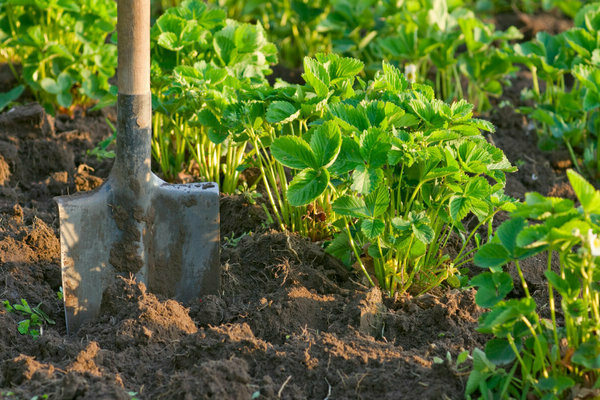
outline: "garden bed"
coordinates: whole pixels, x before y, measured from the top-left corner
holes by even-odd
[[[46,326],[38,339],[17,332],[20,315],[0,310],[0,398],[28,398],[45,395],[58,399],[132,398],[205,399],[303,399],[382,398],[462,399],[470,363],[455,367],[457,354],[483,346],[487,338],[475,331],[480,310],[475,304],[473,290],[438,289],[417,297],[385,298],[378,289],[366,287],[361,274],[348,272],[340,262],[325,253],[319,244],[271,228],[261,208],[242,196],[224,196],[221,200],[221,245],[222,285],[221,296],[205,296],[188,305],[148,294],[143,285],[128,279],[119,279],[104,294],[101,318],[85,325],[76,336],[66,336],[63,304],[57,295],[61,285],[60,269],[59,220],[52,197],[95,188],[107,177],[111,164],[85,154],[112,131],[104,120],[115,120],[114,108],[82,116],[51,118],[37,104],[28,104],[0,115],[0,298],[16,303],[23,299],[45,311],[56,324]],[[536,146],[536,135],[522,115],[507,106],[496,108],[488,116],[498,129],[490,138],[520,170],[508,176],[507,194],[521,199],[527,191],[572,197],[564,172],[569,166],[569,154],[540,152]],[[533,293],[546,287],[541,274],[546,265],[532,262],[525,273]],[[518,103],[520,88],[531,83],[523,72],[497,104]]]

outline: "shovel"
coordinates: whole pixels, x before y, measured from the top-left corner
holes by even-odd
[[[184,302],[192,300],[201,294],[217,294],[220,289],[219,235],[219,193],[216,183],[167,184],[151,172],[150,18],[150,0],[118,0],[118,86],[116,159],[109,177],[96,191],[55,198],[59,208],[62,280],[68,333],[75,333],[83,323],[99,315],[104,290],[115,280],[117,275],[134,276],[137,281],[145,283],[149,291]]]

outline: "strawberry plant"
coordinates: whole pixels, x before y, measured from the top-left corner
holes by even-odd
[[[244,2],[237,0],[212,0],[211,3],[227,9],[229,18],[246,22],[253,23],[257,21],[265,27],[269,35],[269,40],[276,43],[282,62],[287,68],[294,68],[302,63],[302,57],[308,54],[312,55],[320,51],[331,51],[331,43],[329,38],[317,29],[320,23],[331,10],[334,2],[329,0],[308,1],[304,0],[278,0],[267,2],[257,0]]]
[[[600,364],[600,302],[598,294],[600,243],[599,239],[600,193],[577,173],[569,169],[567,175],[581,206],[576,208],[571,200],[545,197],[535,193],[527,193],[525,203],[518,205],[509,219],[498,228],[492,240],[481,247],[475,257],[475,264],[490,270],[473,278],[471,283],[479,288],[476,295],[477,305],[491,309],[480,317],[478,331],[495,336],[486,344],[485,351],[474,351],[474,368],[470,375],[466,390],[468,397],[479,392],[482,398],[528,398],[532,396],[543,399],[564,398],[570,390],[574,394],[598,387]],[[522,271],[520,261],[539,253],[547,253],[546,283],[548,288],[549,319],[543,318],[537,310]],[[501,268],[514,261],[524,293],[522,298],[507,298],[513,287],[512,277]],[[552,265],[552,254],[557,254],[560,261],[558,268]]]
[[[502,92],[502,85],[506,84],[505,77],[514,70],[512,62],[502,49],[506,47],[509,41],[521,38],[521,34],[513,27],[504,32],[494,30],[493,25],[484,23],[476,17],[474,13],[462,7],[452,7],[445,1],[427,1],[418,6],[409,2],[403,5],[400,10],[386,19],[385,32],[377,42],[378,52],[383,58],[402,63],[414,64],[417,68],[416,81],[425,82],[430,75],[430,71],[435,70],[434,86],[436,95],[448,101],[463,98],[461,76],[467,77],[467,99],[475,103],[479,110],[484,111],[490,108],[488,96],[499,96]],[[466,51],[461,50],[464,45]]]
[[[467,51],[459,55],[459,63],[462,74],[468,78],[468,90],[467,98],[474,102],[481,111],[489,110],[491,106],[489,102],[489,96],[499,97],[502,93],[502,88],[510,83],[505,78],[516,70],[508,54],[504,51],[509,41],[522,38],[522,34],[513,26],[505,31],[494,31],[493,25],[484,23],[472,14],[465,17],[461,17],[458,21]]]
[[[208,7],[199,0],[183,1],[179,7],[170,9],[157,20],[151,31],[153,57],[152,76],[153,105],[155,110],[153,125],[153,154],[166,178],[173,180],[185,165],[190,165],[190,160],[194,160],[203,179],[218,182],[223,192],[231,193],[236,189],[239,172],[237,168],[245,155],[246,142],[222,129],[219,119],[227,105],[237,98],[237,91],[251,89],[264,83],[264,76],[270,72],[269,65],[276,62],[276,48],[266,40],[263,28],[259,25],[249,25],[226,19],[224,11]]]
[[[116,46],[106,42],[107,38],[114,30],[116,22],[116,2],[109,0],[1,0],[0,5],[0,41],[1,55],[8,63],[18,81],[30,88],[37,100],[52,114],[57,107],[68,109],[73,106],[82,106],[86,107],[98,102],[100,106],[112,103],[116,97],[115,88],[109,84],[108,79],[114,75],[116,64]],[[22,74],[17,73],[16,63],[22,64]]]
[[[399,70],[386,63],[375,80],[365,83],[355,77],[363,67],[360,61],[331,54],[304,59],[306,85],[285,86],[268,94],[266,102],[250,101],[239,115],[246,116],[245,130],[258,150],[257,159],[275,215],[282,227],[314,235],[321,231],[324,237],[333,232],[334,237],[327,250],[350,265],[355,263],[373,284],[377,283],[390,292],[425,291],[447,279],[459,286],[458,268],[473,257],[468,245],[476,239],[476,229],[490,223],[497,210],[510,207],[510,201],[501,194],[505,172],[514,170],[500,151],[482,138],[480,130],[492,131],[490,123],[472,118],[472,106],[463,101],[449,105],[435,98],[431,87],[416,84],[411,87]],[[452,235],[462,237],[462,245],[456,257],[441,256]],[[307,218],[314,209],[322,217],[317,221]],[[466,218],[473,218],[473,229],[467,229],[463,223]],[[366,264],[373,264],[374,270],[368,272]]]
[[[582,8],[575,18],[575,28],[554,36],[543,32],[539,33],[534,41],[515,45],[512,58],[516,62],[524,63],[531,70],[533,78],[533,90],[524,90],[523,97],[534,100],[535,106],[521,108],[522,112],[530,115],[540,125],[539,142],[541,149],[550,150],[562,144],[568,149],[575,167],[581,174],[584,169],[593,177],[600,175],[600,161],[598,149],[597,103],[594,96],[596,89],[594,71],[598,69],[598,34],[600,26],[597,21],[600,14],[600,3],[592,3]],[[568,75],[576,78],[574,85],[566,85],[565,79]],[[540,80],[546,82],[542,92]]]

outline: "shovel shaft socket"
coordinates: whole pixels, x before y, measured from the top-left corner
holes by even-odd
[[[117,193],[132,195],[137,198],[144,195],[139,191],[150,180],[151,168],[150,164],[151,150],[151,113],[150,74],[150,0],[118,0],[118,81],[119,93],[118,97],[117,138],[116,160],[112,172],[115,181]]]

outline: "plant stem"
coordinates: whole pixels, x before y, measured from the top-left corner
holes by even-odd
[[[347,219],[345,217],[343,218],[349,242],[354,254],[361,269],[367,278],[369,282],[373,287],[376,286],[372,280],[363,263],[359,253],[355,246],[354,241],[352,237]]]
[[[553,288],[552,284],[548,281],[549,301],[549,306],[551,314],[551,318],[553,327],[553,336],[556,347],[561,346],[558,338],[558,329],[556,319],[556,314],[555,301],[553,292]],[[551,271],[552,250],[549,250],[547,258],[547,271]]]

